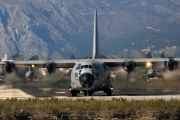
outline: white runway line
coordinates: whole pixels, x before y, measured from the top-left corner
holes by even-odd
[[[57,94],[65,94],[67,92],[54,92]]]

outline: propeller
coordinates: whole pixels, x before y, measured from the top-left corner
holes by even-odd
[[[133,63],[133,58],[143,58],[143,55],[139,52],[138,51],[133,49],[129,50],[127,49],[125,49],[123,50],[117,53],[119,54],[115,55],[118,57],[116,58],[122,58],[126,60],[122,63],[122,66],[117,73],[117,76],[116,77],[123,80],[130,81],[136,81],[141,76],[143,69],[144,68],[137,66],[139,67],[136,67],[136,63],[134,61]]]
[[[64,77],[65,73],[65,69],[56,69],[55,72],[47,76],[47,78],[45,80],[50,83],[52,83],[56,82],[60,80]]]
[[[52,51],[49,56],[50,57],[46,57],[48,62],[47,63],[46,68],[43,68],[39,69],[39,76],[41,76],[41,78],[45,78],[42,80],[45,81],[49,83],[53,83],[58,81],[62,79],[64,76],[66,72],[66,70],[62,68],[56,68],[56,64],[52,61],[55,60],[61,60],[65,58],[60,54],[60,53],[56,51]],[[49,61],[50,59],[50,63]]]
[[[50,65],[50,69],[47,70],[46,68],[33,68],[32,70],[32,66],[25,66],[21,68],[18,68],[18,72],[16,68],[15,67],[15,72],[10,69],[14,67],[12,63],[14,62],[12,61],[13,60],[9,61],[8,57],[11,58],[7,55],[5,55],[4,58],[1,59],[8,62],[2,67],[2,71],[0,71],[0,76],[4,75],[3,76],[3,81],[6,83],[12,83],[16,81],[20,78],[28,78],[28,82],[30,79],[31,83],[33,81],[46,81],[50,83],[52,83],[56,82],[64,77],[65,71],[64,69],[55,69],[55,66],[51,65],[53,64],[48,64]],[[42,51],[44,60],[45,59],[47,59],[48,62],[50,58],[51,59],[53,63],[53,60],[57,60],[64,59],[62,55],[59,53],[55,51],[54,51],[50,53],[50,57],[47,57],[48,55],[46,51]],[[23,60],[22,56],[19,54],[14,54],[16,55],[12,55],[14,61],[15,60]],[[29,56],[29,58],[35,58],[35,57],[34,56],[37,56],[36,59],[37,57],[39,60],[39,56],[37,55],[31,56],[33,57]],[[5,75],[6,72],[10,73],[7,75]]]

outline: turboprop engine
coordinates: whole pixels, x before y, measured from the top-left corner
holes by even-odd
[[[131,60],[132,61],[123,62],[122,65],[123,69],[127,72],[129,73],[135,70],[136,64],[136,63]]]
[[[151,68],[147,70],[147,73],[148,77],[153,78],[155,77],[156,73],[155,69]]]
[[[170,58],[169,61],[165,61],[164,64],[167,69],[171,71],[172,71],[177,67],[178,63],[177,61],[176,61],[172,58]]]
[[[4,68],[7,73],[9,73],[13,72],[14,67],[15,69],[15,64],[13,62],[9,62],[9,61],[5,64]]]
[[[26,80],[30,80],[37,79],[37,75],[32,71],[27,71],[25,75]]]
[[[53,74],[51,73],[55,72],[55,63],[53,62],[51,62],[47,64],[46,67],[47,70],[49,74]]]

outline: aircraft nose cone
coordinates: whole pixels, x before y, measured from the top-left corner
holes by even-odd
[[[93,84],[94,80],[94,76],[92,74],[88,73],[82,73],[84,74],[80,75],[79,79],[82,86],[82,87],[87,88],[91,87]]]

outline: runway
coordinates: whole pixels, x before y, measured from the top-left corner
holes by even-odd
[[[161,99],[167,100],[174,99],[179,99],[180,101],[180,91],[168,90],[159,90],[157,89],[153,90],[139,89],[121,89],[117,90],[114,90],[113,95],[111,96],[106,96],[106,95],[103,91],[95,92],[93,96],[83,96],[83,93],[81,93],[77,96],[79,97],[71,97],[71,95],[66,96],[62,96],[68,94],[65,92],[55,92],[61,96],[54,96],[57,97],[59,99],[69,99],[73,100],[82,99],[89,99],[106,100],[118,99],[135,100],[144,100]]]
[[[88,99],[107,100],[117,99],[136,100],[142,100],[161,99],[169,100],[172,99],[179,99],[180,101],[180,91],[175,90],[171,90],[153,89],[118,89],[113,91],[113,95],[111,96],[106,96],[106,94],[105,93],[101,91],[97,92],[94,93],[93,96],[84,96],[83,93],[79,93],[77,97],[71,97],[71,95],[68,90],[69,89],[48,88],[35,88],[37,89],[31,88],[25,88],[21,89],[13,88],[9,86],[1,86],[0,89],[0,99],[14,98],[21,99],[37,98],[42,99],[47,99],[53,97],[60,99],[69,99],[73,100],[82,99]]]

